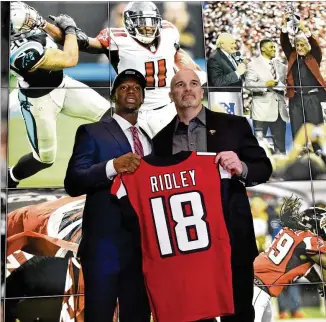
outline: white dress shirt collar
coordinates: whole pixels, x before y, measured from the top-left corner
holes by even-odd
[[[273,64],[274,60],[272,59],[268,59],[262,55],[261,56],[264,62],[265,61],[269,66],[272,61]]]
[[[112,116],[118,123],[120,127],[124,132],[130,128],[130,127],[135,126],[138,130],[140,133],[140,128],[138,123],[137,123],[134,125],[133,125],[128,121],[119,115],[117,114],[113,114],[113,116]]]

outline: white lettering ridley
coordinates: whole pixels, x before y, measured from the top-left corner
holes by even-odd
[[[174,189],[179,189],[185,187],[194,186],[196,185],[195,174],[195,170],[185,170],[187,171],[183,171],[176,173],[167,173],[156,176],[151,176],[150,179],[150,183],[152,192],[157,192]]]

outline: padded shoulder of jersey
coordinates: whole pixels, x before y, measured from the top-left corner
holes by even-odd
[[[180,35],[178,30],[173,24],[168,21],[164,20],[162,20],[162,29],[161,33],[164,34],[168,34],[171,39],[172,40],[176,43],[179,43]]]
[[[43,57],[45,53],[45,50],[42,44],[38,41],[33,40],[24,43],[19,46],[13,47],[10,54],[10,66],[17,70],[22,71],[28,71],[40,61]]]
[[[113,37],[127,37],[128,35],[128,34],[125,28],[110,28],[110,36]]]

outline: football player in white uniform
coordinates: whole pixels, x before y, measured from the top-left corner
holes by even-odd
[[[76,38],[83,39],[84,43],[80,50],[92,53],[102,51],[106,54],[117,73],[121,73],[124,70],[130,68],[136,69],[144,75],[147,81],[147,86],[145,100],[141,107],[139,114],[138,119],[144,129],[153,136],[172,120],[176,113],[175,107],[169,96],[169,89],[171,80],[177,69],[184,68],[190,68],[199,73],[203,84],[207,75],[192,60],[179,46],[179,33],[173,24],[163,20],[155,4],[151,2],[129,2],[124,11],[124,22],[125,28],[106,28],[102,30],[96,38],[92,38],[79,31]],[[53,34],[55,38],[60,36]]]
[[[11,37],[10,60],[10,70],[17,78],[19,86],[18,95],[22,115],[25,122],[28,138],[33,152],[22,157],[17,164],[9,169],[8,180],[8,188],[16,187],[20,180],[27,178],[42,170],[51,166],[55,161],[57,149],[56,126],[57,117],[59,113],[91,121],[98,121],[110,107],[110,103],[98,93],[84,84],[71,78],[64,74],[63,69],[75,66],[78,62],[79,50],[76,34],[77,27],[73,19],[65,15],[61,15],[55,18],[55,22],[63,31],[64,35],[63,50],[58,49],[57,45],[45,31],[47,22],[41,17],[35,9],[22,2],[11,2]]]

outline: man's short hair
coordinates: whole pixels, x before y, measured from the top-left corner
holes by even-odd
[[[221,49],[221,40],[222,42],[224,37],[225,38],[227,36],[234,36],[230,33],[226,32],[222,32],[218,37],[216,43],[216,47],[217,49]]]
[[[266,39],[261,40],[259,44],[259,48],[261,52],[262,47],[267,43],[271,42],[274,43],[274,42],[273,40],[269,38],[264,38]]]

